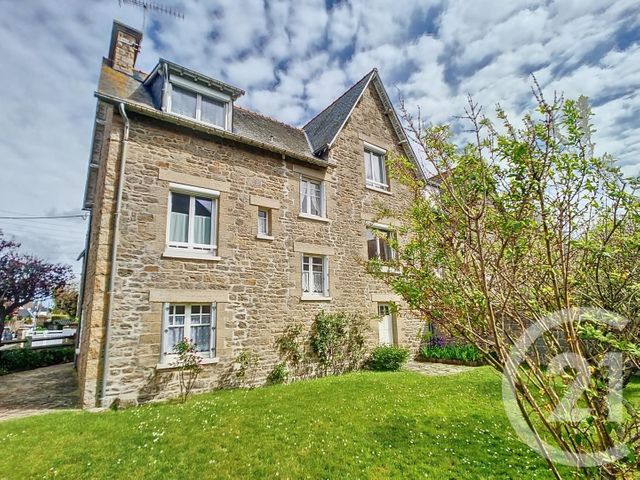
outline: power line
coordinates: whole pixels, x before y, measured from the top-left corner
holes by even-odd
[[[60,228],[49,226],[42,226],[38,224],[29,223],[25,224],[11,224],[0,221],[0,229],[4,234],[25,235],[31,235],[41,237],[53,236],[55,237],[84,238],[86,234],[86,228],[83,224],[84,228]]]
[[[86,212],[85,214],[63,215],[39,216],[0,216],[0,219],[13,220],[37,220],[56,219],[77,218],[81,218],[86,221],[87,216]]]
[[[86,223],[82,222],[43,221],[27,222],[20,220],[14,220],[0,219],[0,225],[6,225],[10,227],[29,229],[38,229],[39,231],[50,229],[65,231],[78,231],[86,229]]]

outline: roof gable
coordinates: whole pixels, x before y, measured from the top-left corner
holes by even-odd
[[[398,140],[398,142],[407,157],[413,161],[417,166],[424,179],[428,177],[411,146],[407,135],[379,76],[378,71],[374,68],[328,107],[311,120],[303,127],[313,151],[317,155],[327,148],[331,147],[354,110],[358,102],[368,87],[372,86],[381,100]]]
[[[374,69],[366,75],[343,94],[330,105],[312,119],[303,127],[313,151],[315,155],[331,145],[346,122],[358,101],[362,95],[371,80],[376,74],[378,70]]]

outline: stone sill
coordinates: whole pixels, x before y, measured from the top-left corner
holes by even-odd
[[[302,213],[299,213],[298,218],[306,219],[311,220],[323,222],[328,223],[332,223],[330,222],[332,221],[325,217],[321,217],[319,216]]]
[[[272,241],[276,238],[274,236],[261,234],[257,234],[255,239],[268,241]]]
[[[222,257],[215,255],[210,254],[212,253],[197,252],[190,250],[181,250],[168,248],[162,253],[162,258],[190,259],[196,260],[215,261],[220,261]]]
[[[394,195],[389,190],[385,190],[380,188],[369,185],[365,185],[365,187],[366,189],[381,193],[388,195]]]
[[[174,365],[166,363],[158,363],[156,366],[156,370],[174,370],[180,368],[176,365]],[[200,364],[204,366],[205,365],[215,364],[219,363],[219,359],[220,358],[217,357],[213,358],[202,358]]]
[[[328,297],[312,295],[303,295],[300,297],[300,301],[332,301],[332,297]]]

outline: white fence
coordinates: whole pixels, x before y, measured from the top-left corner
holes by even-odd
[[[28,333],[26,338],[18,340],[12,340],[0,343],[0,350],[16,348],[28,348],[35,349],[59,346],[70,346],[74,345],[74,341],[76,334],[76,328],[66,328],[62,330],[52,331],[37,331]]]

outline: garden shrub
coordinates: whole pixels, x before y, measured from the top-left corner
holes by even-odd
[[[440,345],[426,346],[421,349],[421,355],[427,359],[452,360],[471,362],[477,362],[482,361],[483,358],[481,353],[474,345],[463,345],[452,344],[448,345]]]
[[[8,373],[38,368],[73,361],[74,355],[74,347],[57,347],[59,348],[37,349],[31,349],[23,348],[0,351],[0,375]]]
[[[201,365],[201,358],[197,353],[197,347],[195,343],[187,338],[185,338],[175,344],[172,351],[177,355],[177,359],[171,365],[177,368],[180,390],[180,399],[182,403],[186,402],[187,398],[194,386],[199,375],[203,369]]]
[[[322,369],[324,374],[338,374],[354,370],[361,367],[365,356],[365,332],[367,325],[361,316],[355,314],[341,313],[328,313],[321,311],[315,317],[311,333],[310,345]]]
[[[285,363],[281,362],[282,363],[278,363],[270,373],[267,379],[269,384],[281,384],[286,382],[288,377],[288,371]]]
[[[276,339],[275,343],[284,366],[290,366],[294,375],[301,376],[307,370],[308,364],[308,356],[305,350],[304,338],[302,336],[304,328],[302,324],[292,324],[287,327],[281,336]]]
[[[382,345],[384,346],[379,346],[372,352],[368,361],[368,368],[372,370],[381,371],[394,371],[399,370],[404,363],[409,359],[409,351],[405,348],[389,345]]]
[[[238,354],[235,361],[237,368],[234,373],[237,380],[240,384],[246,387],[253,388],[255,384],[256,375],[260,360],[260,357],[250,349],[247,348]]]

